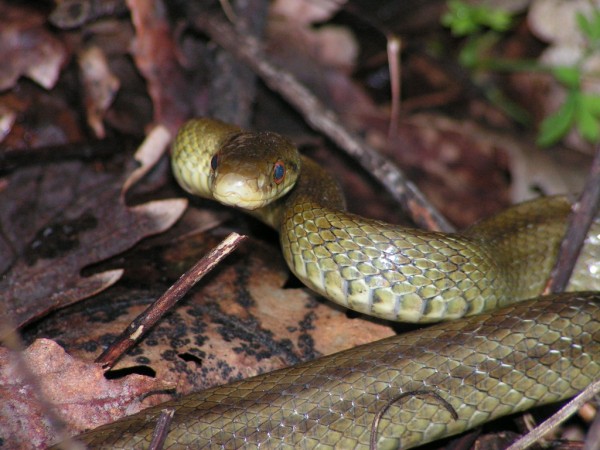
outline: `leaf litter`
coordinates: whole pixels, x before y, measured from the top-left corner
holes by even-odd
[[[66,162],[18,170],[0,181],[0,272],[7,274],[0,288],[19,286],[20,297],[13,291],[9,306],[14,325],[28,323],[52,309],[102,291],[89,300],[58,311],[26,330],[32,346],[44,343],[49,360],[59,351],[35,337],[52,336],[80,360],[92,360],[139,312],[216,241],[224,229],[198,231],[184,224],[192,215],[189,211],[173,229],[124,254],[120,253],[161,228],[155,221],[165,213],[150,202],[128,207],[123,199],[136,179],[111,172],[110,166]],[[275,245],[266,246],[260,241],[250,240],[241,251],[196,288],[138,346],[130,351],[115,369],[123,382],[138,373],[177,385],[180,393],[238,379],[393,334],[389,325],[354,317],[293,283],[287,287],[287,271]],[[393,146],[386,142],[388,113],[350,75],[356,53],[354,41],[347,33],[321,34],[333,11],[302,11],[289,16],[298,21],[297,42],[292,47],[274,25],[266,38],[283,68],[293,71],[343,115],[345,120],[410,167],[415,178],[423,171],[436,182],[421,180],[433,197],[454,210],[453,220],[470,223],[484,202],[491,210],[507,202],[506,181],[497,178],[506,170],[495,167],[515,141],[500,140],[485,127],[474,133],[467,118],[450,122],[446,114],[401,117],[400,138]],[[212,47],[200,57],[193,53],[195,74],[185,73],[176,58],[187,49],[198,50],[197,41],[184,48],[172,40],[180,24],[171,24],[162,4],[132,0],[127,2],[132,19],[105,13],[107,20],[72,32],[70,39],[79,31],[93,41],[106,30],[100,41],[118,30],[135,28],[134,61],[154,104],[126,90],[127,80],[116,68],[114,53],[104,51],[108,60],[100,72],[115,74],[123,83],[113,102],[116,85],[100,73],[90,74],[108,83],[106,91],[89,97],[88,124],[100,134],[109,128],[139,131],[141,116],[151,110],[156,123],[166,124],[172,131],[191,111],[202,112],[210,93],[203,77],[210,71]],[[69,47],[54,46],[52,64],[42,64],[47,76],[34,81],[49,86],[55,82],[60,53]],[[10,107],[5,114],[1,108],[3,128],[18,129],[21,111]],[[344,190],[356,193],[352,170],[342,165],[333,170],[342,181],[352,180]],[[321,45],[333,46],[333,55],[344,57],[331,66],[318,58]],[[278,109],[262,111],[274,119],[264,123],[273,129],[287,117]],[[13,76],[7,85],[20,87],[7,95],[17,97],[34,83],[24,84]],[[81,269],[115,255],[121,255],[95,268],[93,276],[81,277]],[[469,201],[462,194],[479,197],[491,185],[496,200]],[[353,208],[374,206],[373,187],[367,201],[351,198]],[[244,228],[245,220],[233,214],[224,227]],[[32,428],[40,421],[35,414],[16,418]],[[129,60],[127,37],[116,46]],[[408,53],[404,63],[408,73],[416,68]],[[432,65],[416,75],[422,85]],[[280,1],[279,6],[296,7],[300,2]],[[395,205],[384,208],[391,217],[397,216]],[[75,377],[87,368],[69,366]],[[466,203],[475,203],[474,212],[465,213]],[[88,386],[82,382],[80,394],[85,397]],[[75,49],[86,41],[70,40]],[[207,203],[193,200],[205,212]],[[35,26],[43,29],[43,14]],[[79,413],[87,415],[83,399]],[[21,70],[19,76],[30,76],[31,71]],[[53,122],[41,114],[37,121]],[[69,418],[77,425],[82,417]],[[44,110],[34,103],[29,109]],[[152,230],[135,232],[136,227]],[[106,289],[120,277],[121,282]],[[475,109],[477,102],[466,103]]]
[[[0,255],[0,267],[4,273],[0,286],[3,293],[3,308],[0,319],[17,327],[21,327],[51,311],[95,294],[115,283],[121,276],[122,270],[116,269],[83,277],[80,272],[83,268],[123,252],[145,237],[161,232],[168,228],[181,216],[188,203],[184,199],[157,200],[134,206],[126,206],[125,196],[130,185],[129,176],[139,179],[140,175],[149,171],[153,164],[163,153],[168,141],[166,130],[158,128],[148,137],[147,145],[141,147],[140,159],[148,158],[144,152],[153,152],[153,157],[138,169],[133,168],[125,175],[100,172],[78,162],[70,162],[44,167],[34,167],[16,172],[6,178],[6,185],[0,194],[0,204],[4,205],[0,212],[1,246],[11,250]]]

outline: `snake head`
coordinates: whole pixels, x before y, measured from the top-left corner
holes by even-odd
[[[213,197],[218,201],[224,204],[250,210],[255,210],[265,206],[285,195],[294,186],[300,170],[300,158],[296,148],[291,142],[278,134],[267,132],[242,132],[231,135],[212,157],[210,184]]]

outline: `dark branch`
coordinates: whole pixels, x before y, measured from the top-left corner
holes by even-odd
[[[231,234],[183,275],[157,300],[135,319],[111,345],[97,358],[95,362],[101,364],[107,369],[111,368],[121,356],[125,352],[141,339],[159,320],[173,306],[201,279],[209,272],[223,259],[237,248],[247,237],[235,233]]]

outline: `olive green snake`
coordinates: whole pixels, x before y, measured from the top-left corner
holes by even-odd
[[[195,119],[182,126],[173,145],[172,166],[177,181],[187,192],[243,208],[279,231],[281,250],[292,272],[312,290],[345,307],[384,319],[406,322],[429,322],[457,319],[245,380],[199,392],[138,413],[78,437],[92,448],[143,448],[149,444],[158,415],[164,407],[176,408],[164,448],[408,448],[465,431],[492,419],[573,396],[600,376],[600,293],[576,292],[522,301],[539,295],[547,279],[572,206],[565,197],[548,197],[518,205],[459,234],[445,234],[400,227],[346,212],[342,193],[327,170],[299,154],[291,142],[275,133],[246,131],[212,119]],[[589,234],[569,290],[600,290],[600,224],[597,219]]]

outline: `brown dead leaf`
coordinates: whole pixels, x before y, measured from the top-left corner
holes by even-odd
[[[50,89],[55,85],[61,69],[67,58],[67,53],[64,44],[45,28],[45,17],[33,9],[5,2],[0,2],[0,53],[2,57],[2,63],[0,67],[0,92],[14,86],[20,76],[26,76],[46,89]]]
[[[0,437],[5,448],[17,449],[46,448],[56,436],[47,416],[47,412],[37,396],[41,394],[45,402],[55,406],[55,411],[67,424],[67,433],[76,434],[112,421],[125,414],[132,414],[142,409],[142,398],[149,392],[163,392],[174,387],[162,381],[139,375],[132,375],[119,380],[106,380],[101,366],[77,360],[70,356],[55,342],[45,339],[39,339],[18,356],[4,348],[0,347]],[[31,385],[17,361],[17,357],[22,359],[31,374],[35,374],[36,386]],[[166,398],[161,396],[150,402],[145,402],[143,408],[162,401]]]
[[[189,87],[186,83],[180,67],[177,62],[176,57],[178,51],[173,40],[164,5],[157,1],[135,0],[126,0],[136,31],[136,36],[132,48],[132,54],[139,70],[146,79],[149,93],[153,101],[155,121],[166,125],[173,133],[189,115],[191,110],[189,102]]]
[[[319,301],[305,288],[283,288],[289,274],[278,248],[250,238],[243,246],[221,264],[185,297],[175,309],[164,317],[148,335],[118,363],[114,370],[139,373],[154,372],[158,379],[176,383],[179,394],[194,391],[269,371],[392,335],[394,331],[386,324],[363,318],[348,318],[345,310],[323,300]],[[57,335],[70,353],[87,360],[93,359],[152,301],[162,293],[156,283],[141,280],[159,280],[166,270],[170,278],[175,278],[220,240],[216,234],[204,233],[166,244],[163,240],[161,253],[148,249],[130,256],[136,265],[127,271],[126,284],[145,287],[126,291],[114,287],[88,302],[61,311],[39,324],[35,337]]]
[[[328,20],[344,6],[345,0],[323,0],[319,2],[315,2],[308,0],[276,0],[272,6],[272,14],[279,15],[306,25],[317,22],[323,22]]]
[[[60,28],[70,29],[78,27],[106,16],[124,15],[128,12],[123,0],[104,0],[100,1],[88,0],[55,0],[54,5],[54,10],[49,17],[49,21],[54,25]]]
[[[283,46],[292,53],[296,50],[303,53],[325,67],[337,68],[346,73],[350,73],[354,67],[359,50],[358,44],[350,30],[344,27],[330,25],[318,29],[306,28],[302,27],[296,22],[286,19],[269,22],[269,39],[280,47],[283,39]]]
[[[15,116],[15,120],[7,120],[6,128],[1,131],[6,134],[2,142],[2,152],[20,153],[29,148],[55,146],[82,141],[84,137],[79,124],[79,116],[71,110],[67,101],[63,98],[40,88],[31,83],[19,83],[19,88],[8,91],[0,96],[0,104],[3,111]],[[58,159],[61,151],[55,150],[55,155]]]
[[[389,143],[387,139],[387,121],[371,117],[368,127],[368,141],[380,148],[404,170],[410,180],[414,180],[430,201],[439,208],[448,219],[459,227],[464,227],[472,224],[478,219],[491,215],[509,204],[509,191],[506,176],[508,159],[506,146],[511,140],[499,141],[498,136],[491,137],[484,128],[471,121],[455,121],[444,115],[432,114],[415,114],[400,120],[397,138]]]
[[[488,217],[511,204],[537,197],[541,191],[546,196],[580,191],[589,167],[589,159],[581,155],[574,155],[572,151],[557,148],[543,152],[536,148],[532,141],[522,136],[516,138],[512,134],[500,132],[470,120],[455,120],[444,115],[423,113],[413,115],[401,121],[399,138],[389,150],[389,154],[404,166],[426,171],[427,175],[420,186],[436,204],[443,205],[445,214],[455,223],[462,227],[470,225],[483,217]],[[380,138],[385,136],[382,128]]]
[[[188,203],[184,200],[170,200],[154,201],[130,207],[125,204],[123,184],[129,186],[123,175],[96,171],[91,167],[78,162],[65,163],[21,170],[6,178],[6,186],[0,194],[0,226],[2,233],[0,248],[7,249],[0,256],[0,271],[5,272],[0,287],[4,295],[4,307],[0,318],[16,326],[22,326],[48,312],[99,292],[114,283],[120,276],[121,270],[113,270],[86,277],[80,276],[82,268],[124,251],[146,236],[158,233],[170,227],[181,215]],[[154,153],[153,158],[139,157],[146,162],[156,160],[162,154],[168,140],[166,130],[159,128],[149,136],[142,149]],[[139,178],[141,173],[150,170],[151,165],[145,164],[140,169],[131,171],[131,175]],[[148,142],[155,142],[154,149]]]
[[[342,6],[334,2],[330,4],[317,4],[313,2],[280,0],[273,5],[271,19],[268,23],[267,34],[267,40],[269,48],[281,61],[285,61],[287,69],[289,62],[292,71],[302,78],[316,70],[315,64],[319,65],[322,72],[325,68],[341,70],[348,74],[354,69],[359,50],[358,44],[351,30],[346,27],[331,25],[327,25],[317,28],[312,27],[312,23],[319,15],[333,13],[328,8],[332,6],[337,7]],[[307,60],[311,63],[307,68],[302,66]],[[293,61],[300,56],[300,60]]]
[[[267,25],[265,45],[269,55],[277,65],[284,67],[308,87],[326,104],[337,112],[350,127],[358,129],[364,117],[379,115],[385,117],[366,92],[351,77],[359,51],[359,46],[351,29],[333,25],[327,25],[314,28],[306,20],[313,20],[313,14],[318,15],[322,5],[311,2],[296,2],[282,1],[280,6],[282,10],[280,16],[276,5],[271,19]],[[340,7],[340,2],[327,2],[333,7]],[[327,14],[329,6],[325,6],[323,13]],[[296,6],[303,12],[294,13]]]
[[[96,46],[91,46],[82,50],[78,56],[78,60],[83,83],[85,90],[85,103],[88,123],[94,131],[96,137],[101,138],[105,137],[105,129],[102,121],[104,116],[114,99],[120,86],[120,81],[112,72],[108,64],[108,61],[102,49]]]

